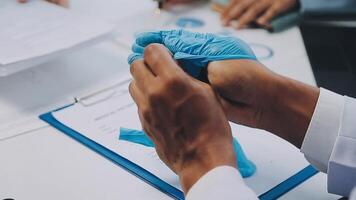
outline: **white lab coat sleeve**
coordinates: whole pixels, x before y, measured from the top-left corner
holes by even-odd
[[[321,88],[320,94],[314,113],[303,142],[301,150],[309,162],[315,167],[324,172],[328,173],[328,192],[344,196],[350,196],[351,191],[356,185],[356,100],[349,97],[345,97]]]
[[[301,152],[305,155],[306,159],[315,167],[319,170],[326,173],[331,153],[337,136],[339,131],[344,104],[344,97],[342,96],[322,88],[321,87],[319,97],[310,123],[301,148]]]
[[[345,102],[339,134],[336,139],[333,150],[330,157],[328,168],[328,192],[338,194],[344,196],[349,196],[353,188],[356,187],[356,100],[345,96]]]
[[[211,170],[200,178],[191,188],[187,194],[185,200],[214,200],[218,199],[231,200],[236,200],[240,199],[247,200],[258,200],[257,196],[244,182],[238,170],[232,167],[228,166],[220,166]]]

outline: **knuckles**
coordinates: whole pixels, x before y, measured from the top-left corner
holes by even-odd
[[[130,73],[133,75],[137,69],[138,65],[137,67],[138,63],[138,61],[134,61],[130,66]]]
[[[177,87],[181,87],[185,85],[184,79],[178,76],[168,76],[164,82],[165,88],[168,90],[176,89]]]
[[[144,67],[145,65],[143,60],[135,60],[130,66],[130,72],[133,76],[134,75],[136,71],[140,70],[140,67]]]
[[[175,94],[179,93],[180,95],[184,95],[184,90],[183,92],[181,88],[185,88],[185,84],[184,82],[181,78],[172,76],[170,77],[164,77],[166,78],[160,80],[161,82],[162,83],[158,84],[148,91],[148,99],[150,103],[154,104],[158,102],[166,101],[172,97],[172,96],[176,96]]]
[[[149,45],[144,49],[144,56],[145,60],[150,59],[154,61],[159,59],[162,58],[164,51],[162,51],[166,48],[161,44],[154,43]]]

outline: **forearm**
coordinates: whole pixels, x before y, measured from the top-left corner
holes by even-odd
[[[268,113],[270,113],[261,125],[263,129],[267,130],[290,142],[297,147],[300,148],[307,130],[314,111],[319,94],[319,89],[289,78],[277,75],[272,93],[275,97],[272,97],[273,102],[266,108]]]

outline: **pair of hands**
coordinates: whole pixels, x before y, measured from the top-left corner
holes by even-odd
[[[129,59],[132,74],[134,79],[130,86],[130,92],[138,107],[140,119],[144,130],[155,144],[158,155],[171,169],[179,175],[182,186],[185,192],[202,176],[210,170],[218,166],[225,165],[237,167],[232,144],[232,136],[228,121],[232,121],[241,124],[270,131],[300,147],[312,115],[318,96],[318,89],[273,73],[256,60],[252,52],[244,42],[236,38],[216,36],[211,34],[197,34],[184,31],[162,31],[153,33],[146,33],[139,36],[133,47],[134,54]],[[205,67],[209,84],[200,81],[190,76],[182,70],[190,68]]]
[[[69,1],[70,0],[46,0],[49,2],[65,7],[68,7]],[[16,0],[21,3],[25,3],[29,1],[30,0]]]
[[[272,19],[277,16],[281,14],[289,11],[298,7],[298,0],[230,0],[227,5],[221,5],[217,3],[214,7],[216,11],[221,12],[221,20],[223,25],[227,26],[232,25],[238,29],[244,28],[253,23],[256,23],[260,25],[265,27],[269,27]],[[167,3],[185,3],[193,0],[168,0]],[[234,20],[238,20],[238,23],[230,23]]]

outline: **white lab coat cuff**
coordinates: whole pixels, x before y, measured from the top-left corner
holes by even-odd
[[[186,196],[186,200],[197,200],[216,199],[233,200],[238,199],[253,200],[257,200],[258,198],[254,192],[245,184],[238,170],[232,167],[228,166],[220,166],[211,170],[199,179],[192,187],[189,191]]]
[[[336,141],[330,157],[328,169],[328,191],[331,193],[338,194],[344,196],[349,196],[353,188],[356,187],[356,129],[355,122],[356,104],[356,100],[348,97],[344,97],[345,101],[344,111],[342,117],[341,116],[342,121],[339,134],[336,139]]]
[[[315,167],[319,170],[323,172],[327,172],[328,167],[328,163],[339,131],[344,105],[344,97],[338,94],[332,92],[328,90],[321,88],[319,98],[306,134],[301,148],[301,152],[305,155],[306,159]]]

